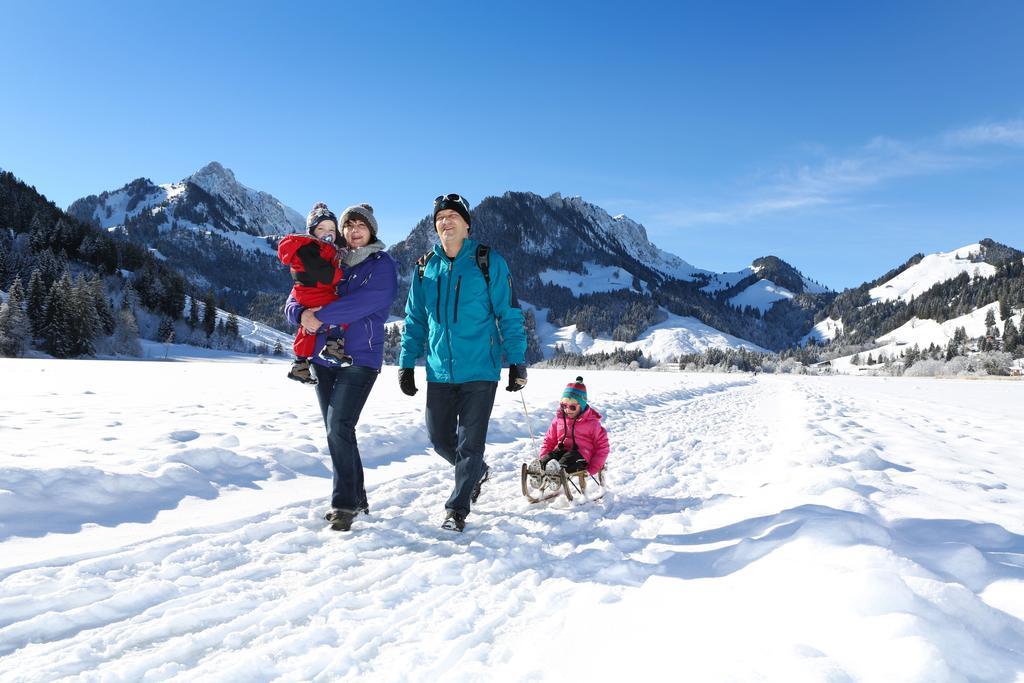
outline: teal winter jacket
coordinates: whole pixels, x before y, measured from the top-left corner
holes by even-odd
[[[406,306],[405,328],[401,343],[400,368],[411,368],[425,353],[428,382],[459,383],[474,381],[499,381],[503,354],[507,364],[522,364],[525,358],[526,340],[522,313],[515,295],[509,268],[503,257],[493,251],[489,251],[489,289],[476,260],[477,242],[467,237],[455,259],[449,259],[440,245],[435,245],[434,254],[427,262],[422,279],[414,268]]]

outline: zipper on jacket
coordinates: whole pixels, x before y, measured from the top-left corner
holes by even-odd
[[[439,324],[441,321],[441,278],[439,273],[439,277],[437,279],[437,292],[436,313],[436,317]]]
[[[453,259],[448,259],[448,273],[446,291],[445,314],[445,322],[447,345],[448,347],[449,383],[455,383],[452,342],[451,335],[452,337],[451,325],[448,318],[448,302],[451,296],[451,281],[453,270]]]
[[[457,280],[455,290],[454,309],[454,313],[453,322],[457,324],[458,320],[459,302],[459,298],[461,282],[461,274]]]

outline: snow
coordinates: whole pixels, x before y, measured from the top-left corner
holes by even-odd
[[[538,274],[539,278],[546,284],[552,284],[569,288],[576,297],[586,294],[632,289],[633,275],[621,267],[602,266],[592,262],[583,262],[584,274],[558,270],[546,270]],[[644,292],[648,291],[646,283],[641,281],[641,287]]]
[[[958,277],[961,273],[966,273],[973,277],[992,277],[996,272],[996,267],[984,262],[974,262],[969,259],[981,252],[981,246],[978,242],[949,252],[940,252],[926,256],[918,263],[886,282],[868,291],[873,302],[886,302],[894,300],[908,301],[919,296],[936,284]]]
[[[573,207],[583,215],[584,219],[596,228],[606,240],[618,243],[624,252],[654,270],[675,279],[686,280],[693,280],[695,275],[711,273],[694,266],[675,255],[660,249],[650,242],[643,226],[622,214],[612,217],[603,209],[587,202],[578,196],[563,198],[558,192],[548,198],[548,202],[560,202]]]
[[[754,274],[753,268],[749,267],[735,272],[714,273],[710,274],[711,279],[709,283],[701,288],[704,292],[712,293],[733,287],[745,278]]]
[[[796,295],[789,290],[766,279],[762,279],[746,288],[740,293],[729,300],[732,305],[742,308],[749,306],[757,309],[763,314],[778,301],[792,298]]]
[[[891,332],[876,339],[879,346],[869,351],[876,359],[881,352],[891,359],[897,357],[908,348],[916,345],[921,349],[926,349],[933,343],[944,350],[958,328],[964,326],[968,339],[975,339],[986,334],[985,319],[989,311],[993,312],[996,325],[1001,333],[1006,324],[1001,318],[999,312],[999,301],[981,307],[962,316],[940,323],[931,319],[920,319],[915,317]],[[837,372],[858,373],[859,369],[851,364],[852,355],[836,359],[831,362],[832,369]],[[1013,315],[1015,325],[1019,328],[1024,318],[1024,312]],[[861,361],[866,360],[867,352],[860,352]]]
[[[124,189],[119,190],[109,193],[93,212],[93,217],[98,223],[100,227],[109,231],[123,226],[127,219],[136,217],[144,211],[156,209],[166,203],[171,186],[163,186],[155,187],[147,194],[140,198],[134,207],[129,212],[128,205],[132,197],[132,193]]]
[[[917,379],[584,372],[592,403],[604,413],[613,446],[608,494],[598,503],[527,505],[519,491],[518,464],[534,454],[519,397],[528,405],[534,432],[543,429],[571,370],[534,370],[522,394],[499,392],[487,441],[492,476],[462,536],[439,530],[452,470],[429,450],[423,426],[423,395],[401,396],[389,366],[371,393],[358,430],[372,510],[347,535],[328,531],[321,519],[330,485],[323,431],[312,389],[284,379],[287,364],[1,360],[0,365],[7,389],[0,396],[0,538],[0,670],[20,681],[97,680],[607,680],[964,681],[1009,681],[1024,678],[1024,475],[1017,458],[1024,383]]]
[[[681,354],[699,353],[710,348],[745,348],[758,351],[765,350],[755,344],[720,331],[695,318],[678,316],[661,309],[665,320],[648,328],[633,342],[618,342],[605,337],[595,338],[573,325],[558,327],[548,321],[548,309],[537,307],[522,301],[522,306],[534,312],[537,336],[545,358],[551,358],[559,346],[566,352],[586,355],[602,352],[610,352],[616,349],[641,350],[645,357],[659,363],[674,363]]]
[[[844,328],[843,321],[830,318],[827,318],[814,325],[810,332],[801,339],[799,343],[804,346],[812,339],[819,344],[823,344],[834,340],[838,335],[842,333]]]

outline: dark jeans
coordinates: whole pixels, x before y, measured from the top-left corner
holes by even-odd
[[[455,467],[455,487],[445,505],[446,509],[468,514],[470,509],[472,489],[485,471],[484,452],[488,427],[498,382],[477,381],[457,384],[427,382],[426,423],[430,439],[437,453]]]
[[[334,473],[331,507],[352,511],[366,506],[367,500],[364,483],[364,473],[356,439],[355,428],[371,389],[379,373],[373,368],[354,366],[341,368],[327,367],[312,363],[312,371],[318,382],[315,388],[326,428],[328,445],[331,456]]]

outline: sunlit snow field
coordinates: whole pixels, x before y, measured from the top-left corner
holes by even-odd
[[[592,400],[610,433],[609,492],[600,502],[527,504],[519,490],[518,465],[535,454],[520,395],[499,391],[487,442],[492,474],[462,536],[439,529],[453,473],[431,450],[423,426],[424,392],[408,399],[398,391],[395,368],[384,368],[358,427],[372,511],[345,534],[324,528],[331,470],[313,389],[287,380],[285,363],[0,360],[0,674],[2,681],[108,680],[255,681],[289,680],[456,681],[626,680],[915,681],[1024,681],[1024,381],[582,372]],[[538,439],[549,422],[561,390],[575,370],[533,370],[523,395]]]

